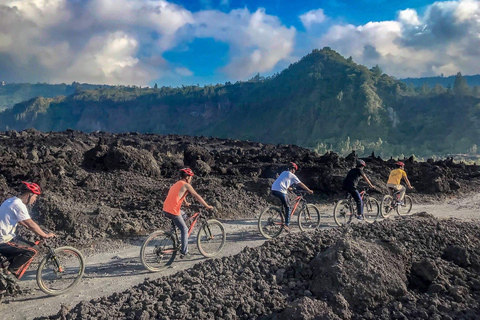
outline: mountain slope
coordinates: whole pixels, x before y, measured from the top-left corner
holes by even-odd
[[[203,87],[195,86],[148,88],[105,87],[92,90],[77,90],[73,95],[48,99],[39,98],[18,104],[13,108],[0,113],[0,129],[14,129],[19,130],[31,127],[44,131],[59,131],[71,128],[88,132],[92,131],[125,132],[131,131],[166,134],[207,135],[272,143],[285,143],[317,148],[321,151],[332,149],[349,151],[353,149],[362,154],[374,152],[385,155],[413,154],[429,156],[433,154],[452,153],[465,153],[479,143],[480,125],[477,120],[480,113],[480,99],[456,88],[438,93],[415,91],[404,83],[386,75],[377,67],[369,69],[343,57],[328,47],[311,53],[273,77],[265,78],[258,76],[247,82]]]

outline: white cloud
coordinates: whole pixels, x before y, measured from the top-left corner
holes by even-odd
[[[252,13],[247,8],[233,10],[229,13],[224,13],[217,11],[203,11],[195,14],[194,35],[197,37],[202,37],[206,38],[211,37],[219,41],[228,43],[230,46],[230,53],[231,61],[223,70],[234,79],[244,79],[256,73],[270,71],[275,67],[278,62],[288,58],[293,49],[294,45],[296,30],[292,27],[288,28],[282,25],[280,21],[277,17],[266,14],[265,9],[259,9]]]
[[[0,74],[7,80],[20,82],[55,81],[66,82],[73,81],[115,84],[119,83],[144,85],[163,74],[170,74],[168,66],[160,55],[166,50],[175,46],[177,40],[175,36],[178,30],[193,21],[191,12],[179,6],[163,0],[90,0],[81,2],[64,0],[1,0],[0,5]]]
[[[312,10],[300,16],[300,19],[305,28],[308,29],[314,24],[318,24],[323,23],[326,19],[326,17],[323,9],[315,9],[317,10]]]
[[[235,79],[243,79],[259,72],[267,72],[273,69],[279,61],[287,59],[293,49],[296,29],[284,27],[277,17],[266,14],[264,8],[251,13],[248,9],[239,9],[226,13],[216,10],[204,10],[193,12],[173,3],[163,0],[86,0],[80,1],[58,0],[1,0],[0,5],[0,74],[8,81],[47,81],[68,82],[72,81],[113,84],[131,84],[144,85],[163,76],[176,77],[193,75],[193,71],[178,65],[170,65],[162,57],[164,52],[180,45],[188,45],[195,37],[215,39],[228,44],[230,61],[222,70]],[[231,5],[229,0],[220,0],[223,7]]]
[[[132,37],[122,32],[116,32],[111,34],[95,36],[91,39],[83,51],[61,77],[69,82],[74,81],[80,77],[84,81],[90,83],[127,84],[138,83],[144,84],[156,76],[155,72],[151,72],[146,66],[143,66],[140,60],[135,57],[138,47],[138,42]]]
[[[417,14],[416,10],[410,9],[405,9],[407,10],[403,10],[398,13],[398,20],[402,23],[409,25],[420,25],[420,21]]]
[[[44,27],[58,24],[59,22],[66,21],[70,18],[70,13],[67,8],[67,0],[3,0],[1,4],[7,7],[14,8],[18,10],[22,17],[35,23],[39,27]]]
[[[379,64],[386,73],[399,77],[409,77],[438,75],[442,73],[446,75],[454,74],[459,71],[465,74],[471,74],[480,73],[480,64],[478,60],[480,53],[480,0],[462,0],[456,1],[436,2],[429,6],[421,17],[414,9],[407,9],[399,12],[396,20],[392,21],[371,22],[360,26],[348,25],[335,25],[330,27],[327,32],[316,41],[316,47],[329,46],[345,56],[352,56],[355,61],[370,67]]]
[[[175,73],[177,73],[179,75],[189,77],[187,76],[192,76],[195,74],[192,71],[187,68],[183,67],[179,67],[175,69]]]

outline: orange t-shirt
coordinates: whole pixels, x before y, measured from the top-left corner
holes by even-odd
[[[188,182],[181,180],[177,182],[170,188],[167,197],[164,202],[163,211],[164,211],[173,215],[179,216],[181,214],[180,212],[180,208],[188,192],[188,190],[180,199],[179,196],[180,189]]]

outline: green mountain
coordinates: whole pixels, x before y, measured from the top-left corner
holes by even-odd
[[[377,67],[369,69],[343,57],[329,48],[314,51],[278,74],[265,78],[258,75],[249,81],[202,87],[196,86],[185,86],[178,88],[103,87],[93,90],[77,90],[70,96],[51,98],[38,98],[18,104],[0,114],[0,129],[13,129],[20,130],[31,127],[44,131],[58,131],[70,128],[89,132],[98,130],[112,132],[136,131],[146,133],[204,135],[272,143],[295,144],[316,149],[320,152],[331,150],[349,152],[353,149],[362,154],[374,152],[385,156],[405,154],[423,156],[457,153],[476,152],[476,146],[480,144],[480,96],[466,84],[465,79],[458,74],[452,89],[420,87],[414,88],[385,74]]]
[[[442,76],[434,77],[409,78],[399,79],[408,85],[410,84],[416,87],[422,86],[425,84],[433,88],[435,85],[439,84],[445,88],[449,87],[453,87],[456,77],[452,75],[447,77]],[[473,87],[476,86],[480,86],[480,75],[466,75],[462,77],[464,77],[468,85]]]
[[[39,83],[35,84],[21,83],[4,84],[2,80],[0,83],[0,111],[12,107],[16,104],[37,97],[44,97],[48,98],[53,97],[73,94],[78,89],[94,89],[100,87],[104,87],[104,85],[81,84],[75,82],[70,85],[64,84],[53,84]]]

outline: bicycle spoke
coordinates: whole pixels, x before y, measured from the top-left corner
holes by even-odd
[[[406,195],[405,194],[403,201],[403,203],[399,204],[398,204],[396,209],[398,214],[401,215],[407,215],[411,212],[412,206],[412,199],[410,196]]]
[[[334,218],[337,225],[341,226],[350,223],[354,214],[355,214],[354,209],[350,202],[346,200],[341,200],[335,205],[334,212]]]
[[[37,272],[37,282],[42,290],[49,294],[57,294],[62,293],[75,285],[79,281],[83,274],[84,268],[83,258],[79,252],[75,248],[70,249],[65,247],[56,249],[54,255],[48,255],[41,263]]]
[[[371,198],[369,197],[365,202],[363,212],[366,221],[370,223],[374,221],[379,215],[380,207],[379,203],[375,198]]]
[[[284,220],[283,215],[280,209],[275,207],[270,207],[261,213],[258,222],[258,227],[261,234],[266,238],[274,238],[278,236],[282,232]]]
[[[223,248],[225,244],[226,236],[224,226],[218,221],[213,219],[207,221],[200,229],[198,233],[197,239],[197,243],[200,253],[206,257],[210,257],[214,256],[220,252]]]
[[[299,214],[298,221],[300,230],[305,231],[311,230],[315,230],[320,224],[320,213],[318,209],[314,205],[310,204],[309,204],[304,207],[304,208]]]
[[[165,268],[169,266],[174,260],[178,250],[176,246],[176,242],[171,234],[161,231],[152,234],[146,239],[142,246],[141,251],[141,260],[143,265],[149,270],[155,272]]]

